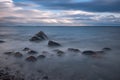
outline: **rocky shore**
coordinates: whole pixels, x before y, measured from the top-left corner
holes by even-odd
[[[89,56],[93,58],[97,56],[100,56],[104,54],[108,51],[111,51],[112,49],[108,47],[105,47],[99,50],[100,51],[92,50],[87,50],[81,51],[80,49],[74,48],[67,48],[66,50],[62,50],[58,48],[63,47],[62,43],[56,42],[58,41],[50,40],[49,37],[42,31],[39,32],[29,39],[29,41],[35,43],[39,43],[37,44],[44,42],[42,41],[47,41],[47,47],[51,48],[51,51],[50,52],[52,52],[56,54],[58,56],[65,56],[63,55],[71,53],[76,54],[80,54],[85,56]],[[47,54],[48,54],[50,53],[48,51],[44,51],[43,49],[42,54],[39,54],[40,53],[39,52],[28,47],[24,47],[21,51],[12,51],[4,52],[5,55],[9,55],[13,56],[17,58],[20,58],[24,57],[24,54],[25,52],[27,56],[28,55],[27,57],[25,56],[25,61],[30,62],[37,62],[39,60],[47,58]],[[11,75],[7,70],[4,70],[0,69],[0,80],[25,80],[24,77],[20,77],[15,75]],[[49,78],[46,74],[45,76],[42,76],[42,79],[39,80],[49,80]],[[5,41],[0,40],[0,44],[3,43],[5,43]],[[35,56],[37,54],[39,55]],[[58,49],[53,49],[56,48]],[[23,54],[22,51],[24,52]]]

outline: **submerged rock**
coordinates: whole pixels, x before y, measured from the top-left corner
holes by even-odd
[[[109,51],[113,49],[109,48],[106,47],[106,48],[101,49],[104,51]]]
[[[25,51],[29,51],[31,49],[26,47],[22,50]]]
[[[34,54],[39,53],[37,51],[31,50],[27,52],[29,53],[27,54]]]
[[[44,80],[48,80],[49,77],[48,76],[44,76],[43,79]]]
[[[80,52],[80,50],[79,49],[69,48],[68,47],[68,51],[75,52]]]
[[[95,51],[87,50],[88,51],[83,51],[82,54],[89,55],[96,55],[96,52]]]
[[[42,59],[46,57],[45,55],[40,55],[36,58],[38,58]]]
[[[54,41],[49,41],[48,44],[49,47],[57,47],[62,45]]]
[[[65,52],[61,51],[58,51],[57,54],[58,56],[62,56]]]
[[[66,52],[61,51],[63,50],[56,49],[54,50],[53,51],[57,53],[58,56],[60,56],[64,54]]]
[[[9,55],[13,54],[13,52],[6,52],[3,54]]]
[[[44,51],[41,52],[44,54],[46,54],[50,52]]]
[[[36,41],[34,42],[38,41],[41,41],[49,39],[48,38],[46,34],[42,31],[40,31],[40,32],[34,35],[30,40],[31,41]]]
[[[29,61],[33,62],[37,60],[37,58],[33,56],[30,56],[25,59],[28,61]]]
[[[21,54],[23,53],[17,52],[13,55],[16,57],[22,57],[23,55]]]
[[[0,43],[4,43],[6,41],[0,40]]]

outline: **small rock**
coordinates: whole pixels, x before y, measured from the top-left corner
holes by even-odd
[[[33,62],[37,60],[37,58],[33,56],[30,56],[25,59],[28,61],[29,61]]]
[[[45,55],[39,55],[38,58],[42,59],[46,57]]]
[[[4,43],[6,41],[0,40],[0,43]]]
[[[61,56],[65,53],[63,51],[59,51],[57,52],[58,56]]]
[[[80,50],[79,49],[69,48],[68,47],[68,51],[75,52],[80,52]]]
[[[29,51],[30,49],[31,48],[27,48],[27,47],[22,50],[24,51]]]
[[[87,51],[83,51],[82,54],[89,55],[96,55],[96,52],[89,50]]]
[[[3,54],[10,55],[14,52],[6,52]]]
[[[27,53],[30,54],[34,54],[39,53],[37,51],[31,50]]]
[[[13,55],[16,57],[22,57],[23,55],[19,52],[17,52]]]
[[[103,48],[103,51],[109,51],[113,49],[109,48],[105,47],[107,48]]]
[[[60,44],[54,41],[49,41],[48,44],[49,47],[55,47],[62,46]]]
[[[39,37],[35,36],[34,36],[29,40],[32,41],[40,41]]]
[[[48,80],[48,76],[44,76],[43,79],[44,80]]]
[[[42,51],[43,54],[47,54],[49,52],[46,51]]]

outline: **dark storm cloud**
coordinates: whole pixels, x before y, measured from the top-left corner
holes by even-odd
[[[73,10],[82,10],[96,12],[120,12],[120,0],[92,0],[85,2],[80,2],[80,0],[77,0],[77,2],[73,0],[31,0],[35,2],[36,2],[45,7],[51,9],[66,10],[70,10],[68,9]]]

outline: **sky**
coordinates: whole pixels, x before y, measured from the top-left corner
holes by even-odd
[[[120,0],[0,0],[0,25],[6,25],[11,26],[15,25],[34,26],[120,26]]]

